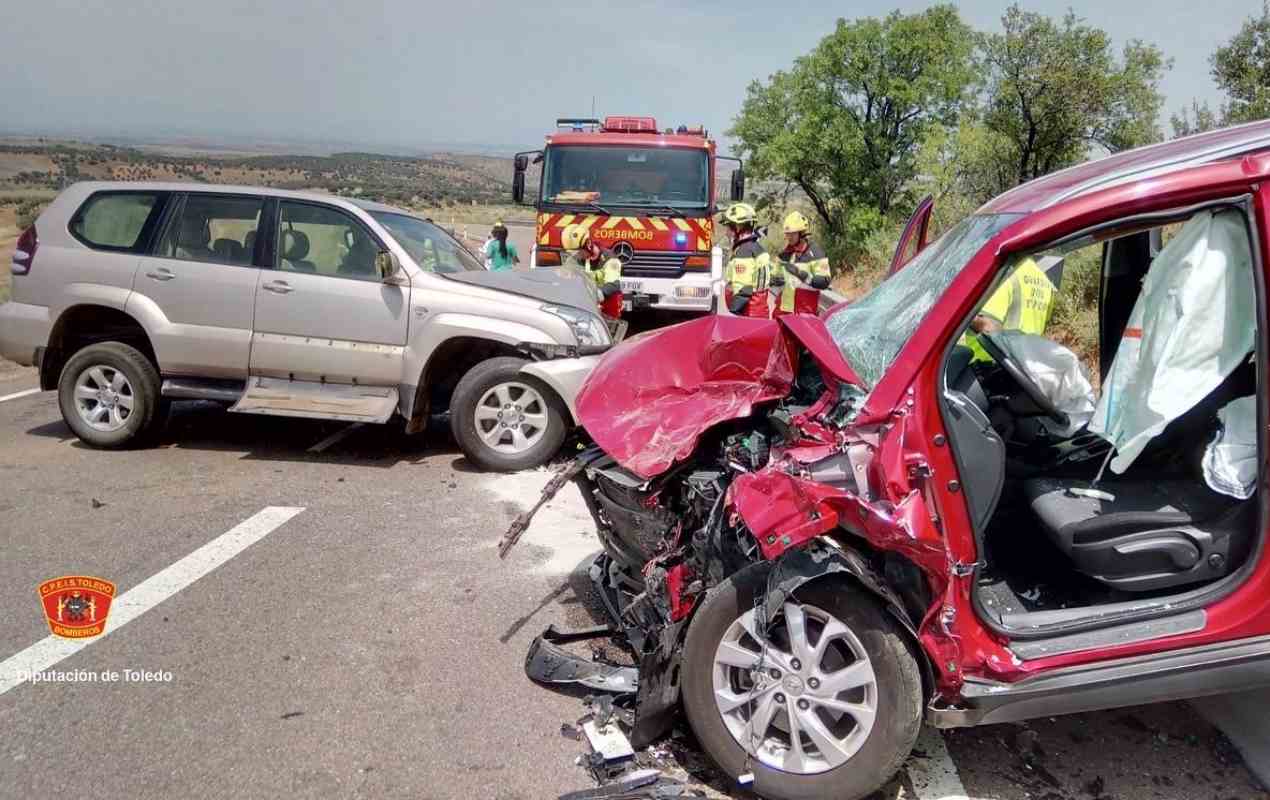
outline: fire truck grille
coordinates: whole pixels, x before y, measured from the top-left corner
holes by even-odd
[[[622,276],[629,278],[678,278],[683,274],[686,254],[677,252],[664,252],[635,250],[628,262],[623,265]]]

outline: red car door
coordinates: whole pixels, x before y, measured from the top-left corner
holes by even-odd
[[[924,249],[927,243],[929,223],[934,205],[933,197],[928,195],[919,204],[916,210],[904,227],[888,271],[888,277],[898,271]]]

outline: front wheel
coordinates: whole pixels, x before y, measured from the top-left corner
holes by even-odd
[[[537,467],[545,463],[560,449],[567,432],[567,412],[552,390],[538,380],[519,371],[528,361],[513,357],[498,357],[479,363],[465,374],[455,388],[450,407],[452,432],[463,454],[477,466],[490,471],[510,472]]]
[[[922,722],[922,689],[919,669],[898,627],[870,595],[851,584],[830,580],[814,581],[797,590],[764,625],[755,606],[765,592],[769,565],[758,565],[737,573],[712,591],[690,624],[685,644],[682,692],[686,715],[704,750],[731,779],[752,771],[755,793],[774,800],[850,799],[863,797],[882,787],[897,771],[911,751]]]

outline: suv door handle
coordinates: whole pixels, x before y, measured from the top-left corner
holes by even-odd
[[[293,289],[287,281],[277,280],[262,283],[262,288],[268,291],[279,294],[292,293]]]
[[[174,279],[176,276],[170,269],[163,267],[159,267],[152,271],[146,272],[146,276],[152,279],[160,281],[166,281]]]

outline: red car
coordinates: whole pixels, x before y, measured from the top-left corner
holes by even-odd
[[[680,701],[703,748],[723,771],[770,798],[857,798],[881,787],[907,758],[921,725],[968,726],[1240,690],[1270,684],[1270,561],[1266,557],[1266,254],[1270,249],[1270,129],[1269,121],[1173,141],[1087,163],[1015,188],[925,246],[925,218],[910,223],[909,260],[868,295],[826,313],[765,320],[712,316],[636,337],[604,355],[577,399],[579,417],[595,444],[573,466],[606,552],[593,574],[641,655],[635,743],[654,737]]]

